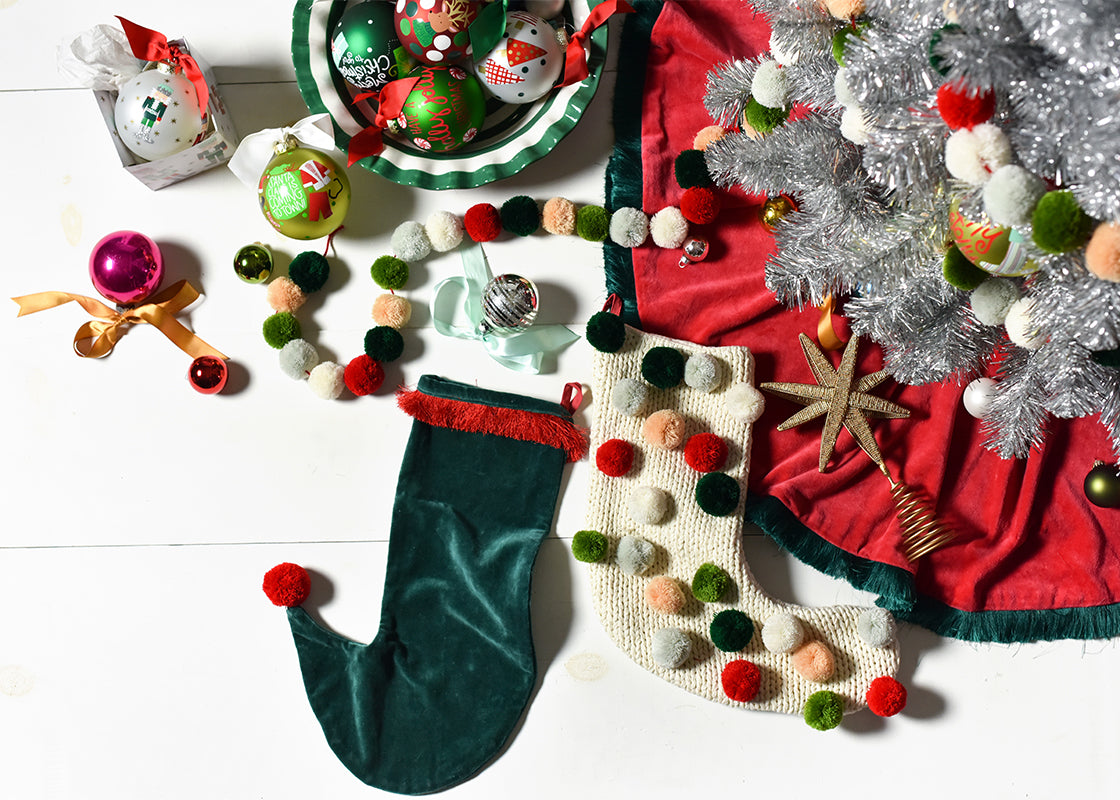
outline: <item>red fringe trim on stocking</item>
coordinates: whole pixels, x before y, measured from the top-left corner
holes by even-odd
[[[420,391],[401,388],[397,394],[398,406],[407,414],[427,424],[472,433],[487,433],[517,440],[534,442],[563,450],[569,463],[581,460],[588,452],[588,433],[567,420],[551,414],[499,407],[432,396]]]

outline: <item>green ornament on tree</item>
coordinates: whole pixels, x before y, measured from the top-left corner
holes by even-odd
[[[1084,489],[1086,496],[1091,503],[1102,508],[1120,508],[1120,469],[1098,461],[1086,476],[1084,483]]]
[[[418,148],[435,152],[444,152],[454,150],[473,140],[477,135],[485,117],[485,99],[482,88],[476,78],[457,66],[427,66],[414,69],[409,77],[419,78],[403,104],[395,133],[406,138]]]
[[[389,82],[407,74],[413,63],[397,37],[393,16],[393,6],[388,3],[370,0],[350,7],[343,13],[334,30],[331,40],[331,59],[339,74],[352,86],[369,91],[377,91]]]

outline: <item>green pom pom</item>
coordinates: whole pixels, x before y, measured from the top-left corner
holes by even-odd
[[[968,260],[955,244],[947,250],[943,260],[943,275],[946,281],[955,287],[964,291],[970,291],[976,288],[991,276],[991,275]]]
[[[397,329],[387,326],[378,326],[367,331],[364,340],[364,351],[371,359],[381,362],[391,362],[400,357],[403,351],[404,343],[403,337]]]
[[[731,584],[731,580],[727,572],[713,563],[708,562],[701,565],[696,572],[692,581],[692,593],[696,599],[706,603],[717,602],[725,593]]]
[[[686,189],[698,186],[710,186],[714,183],[708,171],[703,150],[689,149],[681,152],[674,161],[674,176],[680,188]]]
[[[831,40],[831,52],[834,59],[840,67],[846,66],[844,59],[844,53],[849,38],[857,33],[849,26],[844,26],[837,31],[833,36]]]
[[[528,236],[536,232],[541,224],[541,212],[536,202],[533,198],[523,195],[511,197],[500,208],[500,216],[503,228],[519,236]]]
[[[805,722],[811,727],[817,730],[829,730],[838,726],[842,720],[844,713],[844,701],[837,693],[827,690],[822,690],[812,694],[806,702],[803,711]]]
[[[396,256],[384,255],[376,259],[371,266],[371,276],[378,286],[389,291],[400,289],[407,283],[409,276],[409,268],[408,264]]]
[[[263,324],[263,335],[267,344],[274,349],[281,349],[291,341],[301,338],[301,326],[297,319],[289,312],[278,312],[267,318]]]
[[[1083,211],[1070,191],[1053,191],[1044,194],[1037,204],[1032,216],[1033,240],[1042,250],[1052,254],[1057,254],[1078,248],[1088,240],[1094,226],[1094,220]]]
[[[608,549],[608,543],[606,537],[597,531],[586,530],[575,533],[571,546],[573,556],[579,561],[589,563],[599,562],[606,556]]]
[[[726,652],[735,652],[741,650],[750,642],[754,632],[754,626],[750,618],[742,612],[734,609],[727,609],[720,612],[714,617],[709,630],[712,641],[719,650]]]
[[[664,346],[650,348],[643,358],[641,368],[641,374],[646,381],[657,388],[666,389],[677,386],[683,378],[685,361],[684,356],[675,348]]]
[[[300,289],[305,294],[310,294],[322,288],[325,284],[329,276],[329,264],[326,257],[318,252],[306,251],[297,255],[291,262],[288,269],[289,277]]]
[[[624,343],[626,333],[625,324],[621,317],[608,311],[596,312],[589,320],[586,329],[586,339],[593,347],[601,352],[614,353],[621,349]]]
[[[587,205],[578,209],[576,219],[576,234],[585,240],[593,242],[601,242],[605,240],[609,232],[609,225],[610,219],[609,215],[603,207],[594,205]]]
[[[931,67],[942,76],[946,76],[950,71],[949,66],[944,59],[935,52],[937,46],[940,42],[945,34],[961,30],[961,26],[954,24],[947,24],[932,34],[929,44],[928,51],[929,62]]]
[[[748,124],[757,132],[763,134],[769,133],[784,123],[789,115],[791,108],[777,109],[766,107],[759,103],[752,97],[749,101],[745,112]]]
[[[1091,352],[1090,356],[1093,361],[1103,366],[1115,368],[1120,368],[1120,349],[1115,349],[1111,350]]]
[[[698,504],[705,512],[713,516],[725,516],[733,511],[737,506],[740,494],[740,487],[735,479],[725,473],[713,472],[705,475],[698,480],[695,492],[695,497]]]

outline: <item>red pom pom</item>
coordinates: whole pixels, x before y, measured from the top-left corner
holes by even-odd
[[[889,676],[882,676],[872,681],[869,687],[866,698],[869,709],[878,716],[885,717],[897,715],[905,707],[907,699],[907,691],[903,685],[895,679]]]
[[[371,394],[379,389],[383,383],[385,375],[381,364],[365,353],[351,360],[345,368],[343,376],[346,387],[356,396],[362,396]]]
[[[464,216],[464,228],[469,237],[476,242],[488,242],[494,240],[500,234],[502,229],[500,213],[496,207],[487,203],[480,203],[469,208]]]
[[[620,439],[610,439],[599,446],[596,452],[596,464],[599,470],[610,477],[620,477],[626,474],[632,467],[634,455],[633,446],[627,441]]]
[[[272,603],[277,606],[292,607],[301,605],[309,595],[311,583],[309,573],[302,567],[293,563],[285,562],[274,567],[265,574],[262,588]]]
[[[749,661],[738,659],[728,663],[723,670],[721,676],[722,687],[725,693],[730,699],[740,702],[747,702],[753,699],[759,691],[761,679],[761,671],[757,665]]]
[[[994,113],[996,100],[994,92],[987,90],[971,94],[965,84],[959,82],[942,84],[937,93],[937,108],[942,118],[951,130],[956,130],[962,128],[971,129],[976,125],[988,121]]]
[[[729,447],[722,438],[712,433],[700,433],[689,438],[685,446],[684,455],[686,463],[693,469],[699,472],[706,473],[722,469],[729,454]]]
[[[720,196],[713,188],[704,186],[694,186],[685,190],[681,198],[680,209],[683,216],[690,222],[697,224],[706,224],[714,221],[721,211],[722,203]]]

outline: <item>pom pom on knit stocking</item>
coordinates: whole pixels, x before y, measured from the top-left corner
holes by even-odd
[[[752,425],[758,414],[742,415],[740,397],[754,393],[752,356],[745,347],[708,348],[627,328],[622,346],[613,352],[595,351],[591,397],[600,399],[594,404],[591,448],[629,442],[637,455],[628,471],[594,469],[589,480],[586,527],[604,537],[608,552],[588,566],[595,607],[608,634],[621,649],[647,671],[696,695],[736,707],[804,715],[812,697],[825,693],[830,699],[830,709],[845,713],[864,708],[873,680],[896,674],[900,658],[892,626],[879,626],[891,635],[867,640],[866,608],[851,606],[808,608],[780,602],[763,593],[742,557],[741,542]],[[715,364],[713,381],[646,384],[645,402],[635,414],[609,401],[618,385],[642,379],[647,353],[664,353],[667,347],[690,361],[702,358]],[[670,412],[687,420],[683,447],[653,446],[644,433],[650,416]],[[667,498],[668,512],[657,515],[637,513],[633,500],[645,493]],[[642,570],[633,570],[629,544],[636,537],[656,555]],[[697,470],[695,451],[701,443],[720,456]],[[691,641],[687,653],[677,648],[666,656],[666,641]],[[666,603],[666,587],[676,589],[679,602]]]

